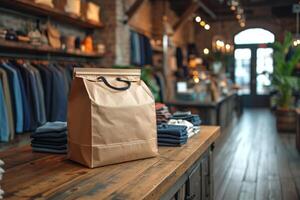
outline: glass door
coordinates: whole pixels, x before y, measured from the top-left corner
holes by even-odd
[[[243,45],[243,47],[237,47],[234,52],[235,62],[235,82],[240,86],[239,95],[242,96],[242,100],[245,107],[268,107],[270,101],[269,96],[271,89],[271,82],[270,78],[273,71],[273,60],[272,56],[273,52],[273,49],[266,46],[262,48],[262,45],[254,45],[250,44],[248,45]]]
[[[249,95],[251,92],[250,81],[251,83],[251,49],[249,48],[240,48],[242,49],[237,49],[234,51],[235,65],[235,82],[240,86],[239,95]]]
[[[273,53],[273,49],[271,48],[258,48],[256,51],[256,94],[259,95],[268,95],[271,91],[271,81],[270,77],[273,72],[273,59],[272,57]]]

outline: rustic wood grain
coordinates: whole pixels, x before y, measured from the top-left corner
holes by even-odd
[[[222,135],[216,142],[214,167],[215,200],[223,199],[227,200],[244,199],[268,200],[279,199],[287,200],[292,199],[300,199],[300,155],[297,150],[295,144],[295,134],[278,134],[276,129],[275,116],[267,109],[250,109],[245,111],[241,118],[235,122],[231,128],[222,131]]]
[[[200,133],[189,140],[187,144],[181,147],[165,147],[159,148],[160,155],[158,157],[113,165],[92,169],[87,168],[68,160],[65,155],[58,155],[38,153],[32,153],[30,147],[14,148],[0,153],[0,157],[6,162],[5,168],[6,172],[1,183],[1,185],[5,192],[5,199],[110,199],[157,199],[167,191],[185,172],[194,162],[198,160],[203,153],[206,152],[219,135],[220,131],[218,127],[213,127],[203,126]]]

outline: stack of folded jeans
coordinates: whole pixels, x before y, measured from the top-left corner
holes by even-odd
[[[180,120],[182,119],[175,120],[177,119],[172,119],[168,121],[168,124],[171,125],[186,126],[188,135],[188,139],[189,138],[198,133],[199,133],[200,130],[200,126],[195,126],[190,122],[186,120]]]
[[[4,163],[0,158],[0,182],[2,179],[4,171],[5,172],[3,168],[4,164]],[[0,199],[3,199],[4,192],[1,187],[1,183],[0,185]]]
[[[166,124],[162,124],[157,126],[158,144],[160,146],[180,146],[186,143],[188,138],[187,126],[173,125]]]
[[[55,122],[48,122],[42,126],[36,129],[35,134],[34,132],[31,136],[32,140],[31,139],[31,144],[33,151],[39,152],[58,153],[67,153],[67,123],[65,122],[61,122],[57,121]]]
[[[172,116],[170,112],[169,111],[168,107],[164,104],[160,103],[156,103],[155,108],[156,106],[156,115],[157,123],[158,125],[163,123],[167,123],[170,117]]]
[[[200,126],[201,122],[201,120],[199,116],[200,115],[193,114],[192,115],[190,111],[186,111],[188,112],[175,112],[171,118],[172,119],[174,119],[179,120],[177,119],[185,120],[190,122],[195,126]]]

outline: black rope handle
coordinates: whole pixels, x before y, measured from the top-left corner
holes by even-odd
[[[112,85],[107,81],[105,77],[101,76],[100,76],[96,79],[99,81],[103,81],[104,84],[110,88],[116,90],[120,91],[124,91],[130,88],[131,84],[131,82],[127,80],[124,80],[118,77],[115,79],[118,81],[123,82],[127,84],[127,86],[123,87],[116,87]]]

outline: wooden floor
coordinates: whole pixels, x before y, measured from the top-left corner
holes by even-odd
[[[256,109],[254,110],[246,110],[240,119],[233,124],[232,127],[224,131],[224,133],[216,144],[215,153],[214,173],[215,185],[215,200],[255,199],[259,200],[278,199],[289,200],[300,199],[300,156],[295,147],[295,134],[278,134],[275,125],[274,117],[270,111],[265,109]]]

